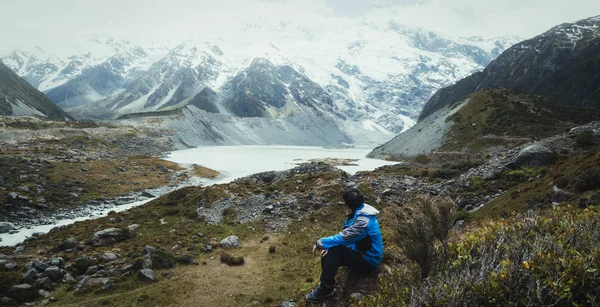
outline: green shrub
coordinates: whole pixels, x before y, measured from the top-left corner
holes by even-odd
[[[440,261],[426,280],[416,275],[412,264],[395,266],[392,274],[381,279],[380,292],[366,298],[364,306],[472,306],[495,305],[534,306],[582,306],[597,305],[600,292],[600,208],[592,207],[584,210],[556,207],[545,215],[531,212],[504,220],[489,222],[449,243],[447,261]],[[437,254],[442,254],[438,247]]]
[[[165,269],[174,267],[175,263],[175,257],[169,252],[164,249],[159,248],[152,252],[151,256],[152,264],[153,268],[161,269]]]
[[[138,257],[134,259],[133,265],[133,269],[135,270],[139,270],[143,268],[144,263],[144,259],[142,257]]]
[[[3,293],[10,289],[13,286],[19,284],[22,278],[21,273],[17,272],[0,272],[0,293]]]
[[[415,158],[415,162],[425,165],[430,163],[431,161],[431,159],[426,155],[420,155],[416,157]]]
[[[436,240],[445,248],[449,231],[452,227],[455,219],[455,205],[449,198],[444,198],[424,196],[419,196],[413,204],[407,207],[398,208],[392,213],[394,219],[398,222],[393,225],[395,231],[398,244],[403,250],[406,256],[417,263],[421,270],[421,275],[423,278],[428,276],[436,260],[435,246]]]
[[[577,174],[570,178],[568,185],[569,189],[575,192],[583,192],[595,189],[600,187],[600,167],[596,167],[581,169]]]
[[[221,262],[226,264],[236,266],[245,264],[244,263],[244,259],[242,256],[238,256],[232,255],[228,253],[225,252],[221,254],[220,259]]]

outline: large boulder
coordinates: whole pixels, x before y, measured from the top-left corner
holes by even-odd
[[[57,248],[59,251],[63,251],[71,249],[73,249],[79,245],[79,241],[74,238],[69,238],[59,244]]]
[[[118,238],[122,235],[123,231],[121,229],[117,228],[110,228],[94,233],[93,238],[94,239],[107,239],[114,238],[114,239]]]
[[[29,284],[21,284],[19,285],[15,285],[5,294],[9,297],[17,301],[32,301],[38,298],[39,294],[36,288]]]
[[[553,152],[551,149],[541,144],[533,144],[522,149],[518,154],[513,162],[508,166],[511,168],[518,169],[524,167],[536,167],[546,165],[551,163]]]
[[[241,240],[236,236],[230,236],[220,241],[221,246],[224,248],[233,248],[240,247],[241,245]]]
[[[62,280],[63,277],[65,272],[62,270],[57,266],[49,266],[42,274],[42,276],[47,277],[49,277],[52,281],[57,282],[61,280]]]

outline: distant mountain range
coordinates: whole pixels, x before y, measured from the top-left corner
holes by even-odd
[[[244,23],[234,31],[212,39],[190,40],[170,49],[157,44],[140,44],[101,37],[85,44],[85,48],[74,53],[57,56],[44,52],[42,48],[30,50],[15,50],[1,57],[5,63],[34,86],[40,89],[54,102],[78,118],[113,119],[129,114],[148,116],[154,113],[178,110],[187,117],[202,114],[202,120],[221,125],[225,117],[232,126],[249,118],[273,125],[284,123],[303,131],[317,122],[327,122],[342,137],[333,139],[351,143],[380,143],[412,126],[424,103],[439,89],[482,69],[503,51],[521,39],[515,37],[481,38],[447,38],[425,30],[406,27],[393,20],[367,16],[351,27],[337,28],[307,28],[287,23]],[[257,132],[257,142],[279,142]],[[185,118],[191,123],[201,118]],[[244,142],[235,138],[234,143]]]
[[[42,93],[33,87],[15,73],[0,61],[0,115],[17,116],[35,116],[46,119],[58,120],[62,121],[67,120],[73,120],[73,118],[53,103]]]
[[[369,156],[391,158],[412,157],[437,151],[479,152],[484,154],[487,150],[524,142],[529,138],[545,137],[561,132],[570,127],[600,118],[600,15],[576,22],[559,25],[538,36],[515,45],[504,52],[483,70],[459,81],[455,84],[437,91],[424,107],[417,124],[409,130],[375,149]],[[469,139],[469,144],[463,141]]]

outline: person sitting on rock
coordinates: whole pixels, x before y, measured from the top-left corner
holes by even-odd
[[[335,295],[334,285],[337,272],[340,266],[345,266],[360,273],[368,274],[375,270],[382,261],[383,249],[382,237],[376,215],[380,212],[373,207],[364,203],[364,197],[358,189],[351,188],[344,192],[343,197],[345,206],[349,209],[349,213],[345,220],[342,232],[331,236],[318,239],[313,248],[313,254],[320,249],[322,270],[319,286],[305,297],[307,301],[313,303],[320,302]]]

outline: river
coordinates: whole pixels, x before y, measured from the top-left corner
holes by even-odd
[[[364,170],[372,170],[381,166],[395,164],[394,162],[364,158],[372,150],[368,148],[334,148],[287,146],[206,146],[196,148],[176,151],[166,154],[164,159],[186,166],[197,164],[220,172],[220,176],[212,180],[194,178],[188,182],[176,188],[160,188],[148,191],[159,196],[181,187],[200,184],[205,185],[221,184],[230,182],[238,178],[265,171],[281,171],[295,167],[299,163],[307,162],[313,159],[323,159],[328,158],[357,160],[346,166],[337,166],[341,169],[351,174]],[[110,211],[120,212],[147,203],[155,198],[149,198],[144,200],[96,210],[78,218],[72,219],[57,220],[54,224],[34,226],[27,229],[21,229],[15,234],[0,234],[1,241],[0,245],[13,246],[21,242],[35,233],[46,233],[54,227],[71,224],[75,222],[103,217]]]

